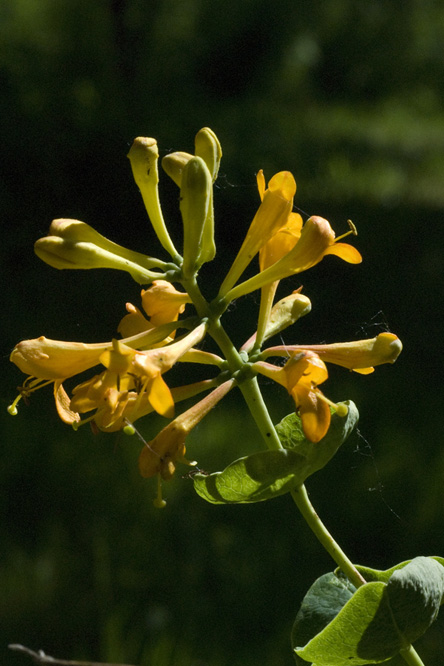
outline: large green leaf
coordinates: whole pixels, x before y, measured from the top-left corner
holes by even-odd
[[[323,439],[316,443],[309,442],[303,435],[299,418],[294,413],[288,416],[276,427],[285,449],[262,451],[239,459],[233,462],[222,471],[207,475],[197,474],[193,476],[195,491],[207,501],[213,503],[247,503],[264,501],[291,491],[296,486],[304,482],[306,478],[323,467],[331,458],[353,429],[358,421],[358,411],[353,402],[346,402],[349,411],[346,416],[340,417],[337,413],[333,413],[329,430]]]
[[[344,580],[342,574],[327,574],[316,581],[306,595],[296,618],[292,633],[292,642],[298,663],[302,665],[308,661],[315,666],[364,666],[384,662],[393,666],[404,663],[398,653],[423,634],[435,619],[444,597],[444,569],[441,558],[419,557],[409,562],[398,565],[387,572],[366,571],[373,572],[373,580],[355,590],[351,584]],[[385,581],[376,580],[378,572]]]

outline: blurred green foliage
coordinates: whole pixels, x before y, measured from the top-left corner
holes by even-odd
[[[263,167],[268,178],[279,169],[291,169],[299,185],[295,203],[306,213],[324,215],[341,234],[349,217],[358,225],[363,266],[349,267],[330,257],[301,278],[314,311],[283,338],[314,343],[368,337],[388,328],[399,334],[406,348],[395,367],[379,368],[374,375],[361,378],[333,368],[325,391],[333,400],[354,399],[361,412],[360,431],[308,485],[316,507],[348,554],[357,562],[382,569],[419,554],[444,556],[442,482],[442,322],[444,171],[444,5],[436,0],[327,0],[321,3],[299,0],[224,2],[206,0],[3,0],[0,7],[0,105],[3,334],[0,565],[0,655],[6,665],[26,662],[5,649],[8,642],[20,642],[63,658],[96,659],[159,666],[291,665],[289,634],[299,603],[314,578],[332,568],[286,497],[255,507],[211,507],[193,494],[191,480],[178,478],[168,486],[168,507],[161,513],[152,508],[153,485],[137,476],[138,442],[122,436],[94,436],[86,429],[76,434],[57,422],[50,395],[37,395],[15,420],[4,411],[20,380],[6,358],[18,339],[37,336],[94,341],[110,339],[128,300],[137,304],[139,288],[125,274],[60,272],[40,264],[32,252],[32,242],[47,231],[51,219],[64,216],[85,220],[114,241],[154,254],[158,251],[125,156],[135,135],[157,137],[161,151],[192,150],[195,131],[206,124],[217,132],[225,152],[216,197],[218,255],[213,268],[204,272],[210,294],[218,270],[223,277],[258,204],[254,173]],[[256,450],[256,433],[230,396],[195,432],[188,448],[203,469],[215,471],[238,454]],[[252,333],[258,300],[254,294],[236,303],[229,315],[233,331],[240,316],[244,326],[239,343]],[[426,663],[433,664],[444,651],[441,620],[417,646]],[[175,238],[180,238],[177,192],[165,177],[161,184],[162,201]],[[276,421],[292,408],[289,400],[265,386]],[[148,420],[141,428],[148,438],[160,423]]]

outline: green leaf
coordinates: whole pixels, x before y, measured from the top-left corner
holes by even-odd
[[[313,584],[303,601],[293,627],[292,640],[297,662],[301,664],[308,662],[316,666],[363,666],[383,662],[396,666],[403,663],[399,656],[399,652],[421,636],[435,619],[444,596],[444,569],[440,558],[419,557],[409,562],[398,565],[387,572],[378,572],[388,582],[373,580],[354,591],[350,583],[344,581],[342,574],[327,574]],[[366,568],[358,567],[361,572]]]
[[[316,443],[309,442],[303,435],[300,425],[300,419],[294,414],[286,417],[276,428],[285,449],[262,451],[239,459],[231,463],[225,470],[208,475],[197,474],[193,476],[195,490],[204,499],[211,503],[250,503],[268,500],[291,491],[294,487],[303,483],[307,477],[320,469],[328,462],[348,436],[358,421],[358,411],[353,402],[346,402],[349,411],[344,418],[333,413],[329,431],[322,440]]]
[[[378,570],[358,565],[356,565],[357,570],[361,573],[363,577],[367,582],[376,581],[388,582],[394,572],[398,570],[403,568],[413,560],[408,560],[394,566],[387,570]],[[436,556],[430,556],[430,559],[435,560],[444,567],[444,558]],[[337,569],[335,573],[339,573],[341,569]]]
[[[337,451],[342,444],[349,436],[358,423],[359,413],[355,404],[351,401],[345,401],[341,403],[347,406],[348,411],[345,417],[341,417],[333,411],[329,430],[323,439],[316,443],[311,442],[306,439],[303,432],[300,418],[295,412],[287,416],[275,427],[284,448],[297,452],[306,458],[310,470],[308,476],[324,467]]]
[[[291,640],[293,649],[306,644],[317,634],[321,632],[336,616],[345,604],[353,595],[356,589],[344,575],[330,572],[322,576],[315,581],[305,596],[295,620],[292,631]],[[302,665],[307,663],[296,654],[296,663]]]

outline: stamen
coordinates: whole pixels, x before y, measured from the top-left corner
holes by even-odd
[[[335,239],[335,243],[336,242],[350,235],[351,234],[355,236],[359,235],[358,234],[357,229],[354,223],[349,219],[348,218],[347,222],[349,226],[349,231],[336,238]]]
[[[17,405],[22,397],[26,403],[28,397],[30,397],[31,393],[39,389],[52,383],[55,380],[42,380],[32,376],[30,376],[25,379],[22,386],[17,387],[19,394],[11,404],[6,408],[9,414],[14,416],[18,414]]]
[[[78,421],[73,421],[71,425],[72,425],[73,430],[77,432],[80,426],[81,426],[94,420],[95,417],[97,412],[93,412],[95,413],[89,417],[86,418]]]
[[[317,398],[322,400],[326,403],[333,408],[339,417],[345,417],[348,413],[348,407],[343,403],[335,403],[328,398],[322,393],[316,390],[316,387],[314,387],[316,391]]]

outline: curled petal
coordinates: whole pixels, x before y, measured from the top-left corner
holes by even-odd
[[[148,393],[148,398],[154,410],[161,415],[167,418],[172,418],[174,415],[174,399],[168,386],[160,374],[152,380],[150,389]]]
[[[70,406],[70,399],[68,395],[64,389],[60,381],[56,381],[54,384],[54,394],[56,406],[57,411],[59,416],[62,421],[68,424],[72,424],[80,421],[80,417],[78,413],[72,410]]]
[[[300,237],[302,225],[302,218],[299,214],[291,212],[284,226],[266,243],[262,247],[259,254],[260,272],[264,270],[275,263],[293,249]]]
[[[339,257],[348,263],[354,264],[358,264],[362,262],[362,256],[357,249],[353,246],[349,244],[343,243],[336,243],[325,250],[325,255],[334,255]]]
[[[319,390],[303,390],[299,389],[292,392],[296,405],[301,417],[303,431],[306,438],[310,441],[315,443],[321,440],[325,435],[329,429],[331,418],[330,408],[328,403],[323,397]]]
[[[154,328],[152,324],[145,318],[140,310],[130,303],[126,303],[126,310],[129,313],[122,318],[117,329],[120,334],[124,337],[130,337]]]

